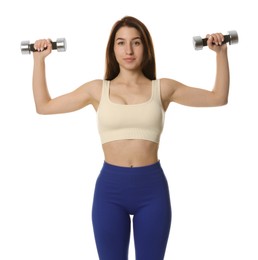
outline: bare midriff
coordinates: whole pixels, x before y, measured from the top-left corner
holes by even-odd
[[[158,160],[158,144],[150,141],[144,140],[117,140],[119,141],[114,141],[103,144],[104,157],[106,162],[113,165],[127,167],[138,167],[150,165],[156,163]]]

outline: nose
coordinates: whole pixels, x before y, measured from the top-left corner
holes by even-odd
[[[129,42],[127,45],[126,43],[125,51],[127,55],[132,55],[133,53],[133,49],[131,44]]]

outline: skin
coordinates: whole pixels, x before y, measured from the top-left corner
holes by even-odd
[[[135,104],[142,103],[150,99],[151,93],[151,81],[145,77],[141,71],[140,65],[143,57],[143,47],[139,33],[135,28],[123,27],[118,30],[116,35],[114,49],[117,60],[120,66],[120,74],[110,83],[110,100],[115,103],[124,104]],[[171,102],[174,102],[188,106],[201,107],[221,106],[227,104],[230,78],[226,44],[221,45],[224,36],[220,33],[215,33],[207,36],[208,40],[207,45],[216,55],[216,75],[213,89],[210,91],[199,88],[184,85],[183,83],[171,79],[165,78],[160,79],[161,91],[161,97],[164,110],[166,110]],[[51,98],[47,86],[45,68],[45,58],[51,53],[52,49],[50,41],[46,39],[35,41],[34,47],[39,50],[33,54],[34,59],[33,78],[33,91],[37,114],[54,114],[72,112],[80,109],[88,105],[92,105],[97,112],[101,96],[102,86],[102,80],[95,80],[88,82],[71,92],[55,98]],[[109,142],[102,145],[103,149],[105,161],[111,164],[128,167],[133,167],[149,165],[158,161],[158,144],[150,141],[142,140],[121,140]]]

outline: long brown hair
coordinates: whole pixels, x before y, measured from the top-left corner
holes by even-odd
[[[114,50],[114,46],[115,36],[117,32],[120,28],[125,26],[134,28],[138,30],[143,43],[144,49],[144,53],[142,65],[142,72],[148,79],[152,80],[156,80],[156,66],[154,50],[152,39],[150,34],[146,26],[142,22],[135,18],[130,16],[126,16],[115,23],[111,31],[106,50],[106,57],[105,80],[111,80],[115,78],[119,74],[120,70],[119,65],[115,57]]]

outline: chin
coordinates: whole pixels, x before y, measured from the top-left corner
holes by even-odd
[[[137,64],[138,65],[134,64],[125,64],[122,66],[124,69],[131,70],[141,70],[141,66]]]

